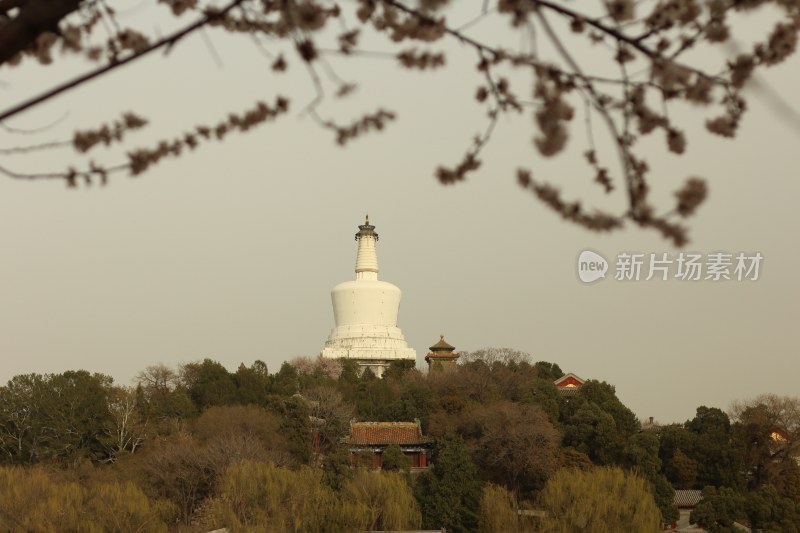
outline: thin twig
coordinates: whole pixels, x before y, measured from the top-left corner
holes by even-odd
[[[47,125],[35,128],[22,128],[12,127],[0,122],[0,128],[9,133],[27,135],[35,135],[53,128],[65,120],[70,115],[69,111],[65,112],[58,118]]]
[[[6,155],[19,154],[23,154],[41,150],[64,147],[72,145],[72,141],[53,141],[35,145],[15,147],[11,148],[0,148],[0,154]]]
[[[492,8],[491,10],[487,9],[488,0],[485,3],[480,15],[477,16],[467,22],[456,28],[456,31],[461,32],[473,26],[487,17],[490,12],[495,11],[496,8]]]
[[[632,167],[629,155],[626,148],[622,146],[620,133],[617,127],[605,106],[601,102],[599,96],[591,82],[585,81],[582,87],[588,93],[595,108],[603,118],[615,144],[625,178],[629,200],[629,206],[632,213],[637,202],[632,178]],[[552,28],[541,10],[537,10],[536,14],[545,31],[558,52],[572,69],[581,79],[585,80],[582,69],[567,50]]]
[[[534,0],[537,6],[549,9],[567,17],[573,20],[579,20],[612,37],[617,40],[628,44],[646,56],[652,61],[657,62],[662,61],[666,59],[662,55],[643,44],[640,39],[631,37],[612,27],[602,23],[597,19],[585,18],[578,13],[560,4],[552,2],[548,0]],[[717,83],[724,83],[725,81],[716,76],[712,76],[696,68],[675,62],[677,65],[701,77]],[[542,12],[538,8],[537,13]]]
[[[220,69],[224,68],[224,63],[222,59],[204,28],[200,28],[199,32],[205,44],[217,67]]]

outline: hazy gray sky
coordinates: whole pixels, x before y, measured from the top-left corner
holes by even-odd
[[[666,422],[690,419],[699,404],[726,408],[731,401],[761,393],[796,394],[800,364],[797,347],[800,179],[800,134],[753,93],[739,138],[727,141],[704,134],[705,111],[675,108],[673,117],[686,126],[690,146],[682,158],[665,153],[662,135],[641,145],[652,168],[653,195],[669,204],[673,193],[690,174],[708,178],[712,196],[691,221],[691,252],[759,252],[765,257],[758,282],[614,282],[613,278],[585,286],[576,277],[576,257],[588,247],[612,259],[620,252],[678,253],[654,232],[632,228],[610,235],[599,235],[568,225],[515,184],[515,169],[523,165],[572,196],[618,211],[624,207],[620,198],[602,199],[581,157],[587,145],[578,118],[566,154],[546,162],[531,150],[531,112],[501,121],[479,171],[466,183],[443,188],[432,176],[437,165],[457,163],[473,135],[484,128],[483,111],[474,105],[474,55],[451,45],[448,68],[436,73],[407,73],[387,59],[362,58],[332,63],[341,77],[359,82],[359,91],[348,101],[327,100],[321,111],[346,119],[384,105],[400,117],[385,130],[339,149],[328,133],[300,114],[314,90],[300,64],[280,78],[247,39],[233,39],[210,32],[223,66],[219,67],[198,36],[177,47],[168,58],[152,57],[12,120],[10,126],[33,129],[59,121],[38,139],[68,139],[76,128],[93,127],[131,109],[152,121],[127,147],[142,146],[249,107],[257,98],[272,102],[277,93],[292,96],[293,111],[279,120],[174,161],[165,161],[136,180],[117,175],[108,186],[68,190],[59,182],[19,182],[0,178],[0,382],[20,373],[83,369],[107,373],[125,385],[147,364],[177,364],[209,357],[232,369],[261,358],[273,372],[288,358],[319,353],[333,325],[330,288],[354,276],[356,226],[368,212],[379,233],[380,277],[404,290],[398,323],[422,365],[428,347],[442,334],[460,350],[511,346],[560,365],[564,371],[613,383],[621,400],[641,416]],[[87,67],[77,61],[54,67],[0,68],[2,108]],[[25,156],[3,156],[3,165],[20,171],[59,170],[75,159],[66,149]],[[800,105],[800,59],[769,71],[767,80],[796,110]],[[160,7],[120,2],[122,15],[164,30],[171,22],[152,15]],[[493,41],[505,38],[505,24],[475,28]],[[1,133],[0,146],[24,145],[28,138]],[[121,151],[98,152],[97,159],[114,165]]]

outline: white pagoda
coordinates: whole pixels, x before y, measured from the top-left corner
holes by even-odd
[[[331,291],[335,325],[320,355],[326,358],[342,358],[355,360],[362,369],[370,368],[373,374],[380,377],[392,361],[405,360],[416,361],[416,351],[408,346],[401,331],[397,326],[397,319],[401,297],[401,290],[393,284],[378,280],[378,265],[376,251],[377,235],[367,216],[364,225],[360,225],[355,237],[358,247],[355,272],[357,279],[338,284]]]

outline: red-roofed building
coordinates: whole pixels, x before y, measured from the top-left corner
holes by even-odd
[[[565,396],[573,396],[586,381],[571,372],[554,381],[554,383],[560,393]]]
[[[374,468],[381,468],[383,463],[382,454],[389,445],[398,444],[405,455],[411,458],[413,468],[427,468],[429,464],[429,456],[432,443],[428,437],[423,436],[419,420],[413,422],[350,422],[350,433],[346,440],[350,450],[354,457],[362,458],[366,455],[371,458],[370,466]]]

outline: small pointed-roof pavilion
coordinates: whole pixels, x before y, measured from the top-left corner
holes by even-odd
[[[440,340],[429,348],[431,352],[426,355],[425,359],[429,366],[429,370],[433,368],[437,365],[442,367],[455,365],[460,355],[459,353],[455,352],[455,347],[446,342],[443,335],[440,335]]]

